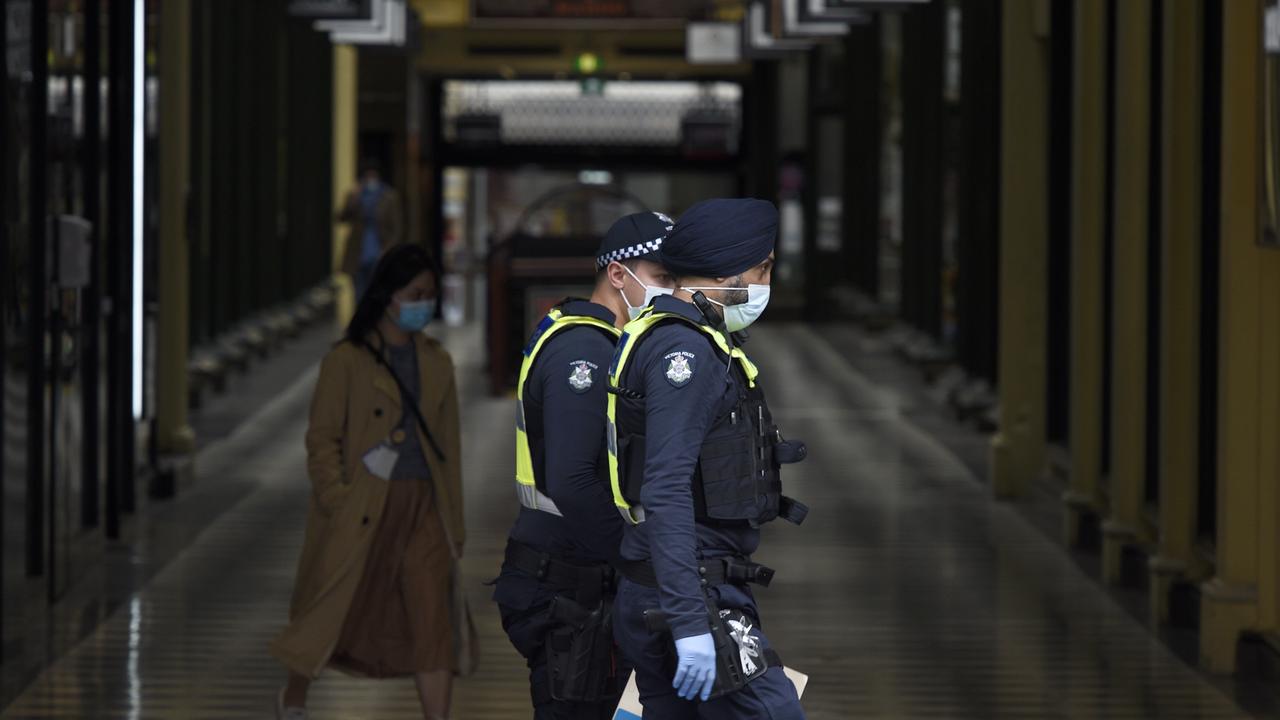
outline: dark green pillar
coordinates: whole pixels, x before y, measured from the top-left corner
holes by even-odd
[[[932,2],[905,10],[903,21],[902,89],[903,95],[903,196],[902,201],[903,225],[902,307],[904,318],[913,326],[935,337],[941,334],[941,249],[943,203],[942,190],[945,137],[943,92],[945,3]]]
[[[957,288],[957,357],[968,374],[994,382],[996,377],[999,239],[1000,62],[1001,15],[1000,0],[965,0],[962,6],[960,152],[960,169],[957,190],[959,284]]]
[[[870,24],[852,26],[845,41],[846,75],[844,117],[844,159],[845,169],[843,205],[844,263],[856,287],[873,299],[879,295],[879,267],[882,129],[881,124],[881,61],[880,24],[877,16]]]

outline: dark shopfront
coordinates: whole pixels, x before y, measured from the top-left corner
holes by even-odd
[[[151,405],[148,362],[152,266],[154,187],[135,186],[134,177],[152,178],[156,125],[154,91],[137,103],[136,87],[155,88],[155,0],[7,0],[4,6],[4,83],[0,244],[0,324],[3,334],[0,375],[4,443],[0,448],[0,618],[0,662],[6,666],[5,684],[21,682],[25,667],[46,650],[43,631],[52,605],[101,558],[104,539],[119,536],[121,516],[134,510],[138,435]]]

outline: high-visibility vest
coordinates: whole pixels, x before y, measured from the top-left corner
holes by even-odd
[[[643,507],[634,504],[625,496],[619,461],[618,409],[619,395],[627,396],[628,392],[620,384],[634,349],[648,332],[661,323],[671,321],[679,321],[697,329],[706,335],[725,357],[737,362],[745,375],[749,388],[755,388],[758,369],[740,348],[732,346],[724,335],[714,328],[694,321],[677,313],[656,311],[651,305],[637,318],[624,327],[609,372],[610,389],[607,408],[607,440],[610,481],[614,502],[622,516],[631,524],[637,524],[645,520]]]
[[[569,328],[583,326],[594,327],[604,332],[615,342],[621,333],[614,325],[594,317],[567,313],[556,307],[551,310],[538,325],[525,349],[517,387],[516,407],[516,484],[518,496],[521,506],[562,516],[554,502],[546,493],[545,478],[540,482],[535,473],[526,428],[524,396],[526,382],[539,353],[549,340]]]

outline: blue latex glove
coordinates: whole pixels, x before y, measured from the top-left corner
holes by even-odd
[[[716,674],[714,641],[710,633],[703,634],[674,640],[678,659],[677,670],[671,686],[676,689],[678,696],[687,700],[693,700],[696,695],[705,701],[708,697],[714,684]]]

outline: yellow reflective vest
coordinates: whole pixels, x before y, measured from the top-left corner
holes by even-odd
[[[538,325],[525,349],[517,387],[516,438],[516,474],[517,492],[521,506],[562,516],[554,502],[545,492],[546,484],[537,481],[527,434],[524,401],[525,386],[530,372],[539,353],[549,340],[564,330],[579,326],[590,326],[600,329],[616,339],[621,332],[613,325],[597,318],[584,315],[566,314],[558,307],[552,309]]]

